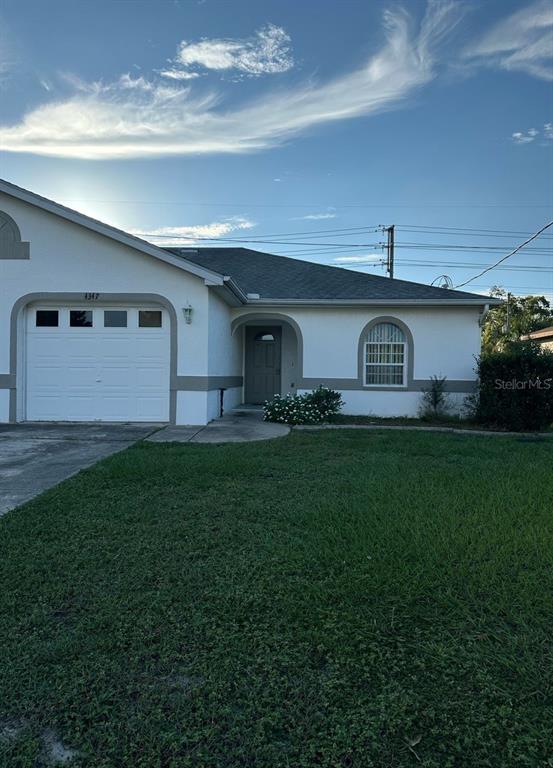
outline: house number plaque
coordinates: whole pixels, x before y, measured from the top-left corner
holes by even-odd
[[[99,293],[94,293],[88,292],[84,294],[84,296],[85,300],[90,301],[94,301],[98,299],[100,295]]]

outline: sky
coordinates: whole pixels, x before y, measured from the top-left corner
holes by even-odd
[[[452,285],[485,294],[496,284],[515,294],[544,294],[553,301],[553,228],[496,269],[474,278],[553,218],[553,3],[502,0],[460,1],[304,0],[3,0],[0,9],[0,177],[159,244],[188,246],[239,245],[385,276],[384,226],[395,225],[395,277],[427,283],[449,277]]]

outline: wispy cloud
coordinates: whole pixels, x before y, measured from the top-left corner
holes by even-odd
[[[515,132],[511,134],[512,141],[516,144],[526,144],[531,143],[540,137],[546,140],[553,140],[553,123],[545,123],[543,127],[543,132],[534,128],[531,128],[524,132]]]
[[[549,0],[540,0],[517,11],[493,27],[477,42],[466,49],[464,53],[465,58],[474,62],[507,70],[517,70],[545,80],[553,80],[553,6]]]
[[[293,217],[293,220],[324,220],[333,219],[337,217],[337,215],[334,209],[329,208],[326,212],[314,213],[298,217]]]
[[[175,68],[167,68],[169,69],[160,70],[159,73],[162,76],[174,80],[181,81],[192,80],[197,78],[201,76],[199,72],[183,70]]]
[[[281,73],[293,68],[294,62],[291,51],[291,39],[283,28],[270,23],[257,31],[253,37],[244,39],[203,39],[198,42],[181,41],[171,68],[161,72],[162,75],[175,78],[179,72],[194,77],[199,75],[192,70],[198,68],[222,72],[232,70],[247,76],[256,77],[267,74]]]
[[[132,234],[139,236],[157,245],[165,246],[180,245],[193,245],[207,238],[211,240],[233,233],[251,229],[257,225],[246,217],[234,216],[222,221],[199,225],[151,228],[147,230],[141,229],[130,230]]]
[[[530,143],[534,141],[536,137],[539,133],[537,130],[532,128],[525,133],[521,132],[516,132],[512,134],[512,139],[514,143],[521,144]]]
[[[329,122],[354,118],[396,108],[417,90],[434,79],[437,54],[446,35],[461,17],[458,3],[430,1],[417,34],[413,34],[413,21],[405,10],[397,9],[384,13],[384,46],[360,68],[320,84],[309,82],[282,91],[270,92],[258,100],[234,109],[223,109],[217,93],[193,94],[190,86],[125,75],[113,83],[74,83],[74,93],[64,100],[53,101],[28,112],[18,125],[0,126],[0,150],[73,158],[104,159],[193,154],[250,152],[274,146],[294,136]]]

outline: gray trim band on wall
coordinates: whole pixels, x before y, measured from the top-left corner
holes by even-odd
[[[15,422],[17,418],[17,392],[16,388],[17,374],[17,324],[20,311],[29,304],[38,302],[81,303],[85,302],[90,305],[151,303],[160,305],[167,311],[170,321],[170,381],[169,404],[169,423],[176,423],[177,357],[177,316],[174,306],[166,297],[152,293],[100,293],[95,301],[86,301],[84,292],[75,292],[55,293],[42,292],[27,294],[19,298],[12,307],[10,322],[10,375],[14,377],[14,386],[10,390],[9,415],[10,422]]]
[[[243,383],[243,376],[182,376],[180,375],[176,377],[176,384],[175,389],[179,391],[206,391],[215,390],[223,388],[227,389],[235,387],[241,387]]]
[[[11,389],[15,388],[16,384],[15,374],[0,374],[0,389]]]
[[[0,259],[5,260],[26,260],[30,259],[30,243],[27,241],[22,241],[19,227],[13,218],[4,211],[0,211],[0,229],[4,230],[2,239],[0,242]],[[10,232],[12,236],[12,240],[6,237]]]
[[[382,387],[372,386],[365,386],[359,383],[358,379],[344,379],[321,377],[319,378],[312,377],[301,379],[298,385],[298,389],[311,390],[323,385],[334,390],[372,392],[402,393],[409,392],[419,392],[431,386],[431,380],[411,380],[407,387],[400,387],[386,386]],[[477,380],[446,380],[444,390],[449,393],[471,393],[477,390]]]

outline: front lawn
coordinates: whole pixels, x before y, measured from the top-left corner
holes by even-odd
[[[379,426],[418,427],[427,429],[436,427],[494,432],[509,431],[508,429],[486,424],[481,424],[474,420],[445,415],[433,418],[401,417],[378,417],[370,415],[348,415],[340,413],[329,418],[329,424],[356,426],[362,425]],[[543,428],[542,433],[548,433],[553,432],[553,424]]]
[[[14,768],[53,764],[55,754],[68,765],[95,768],[407,768],[535,768],[553,764],[553,441],[546,438],[479,437],[472,435],[341,430],[297,433],[276,441],[226,446],[141,444],[100,463],[0,521],[0,765]]]

